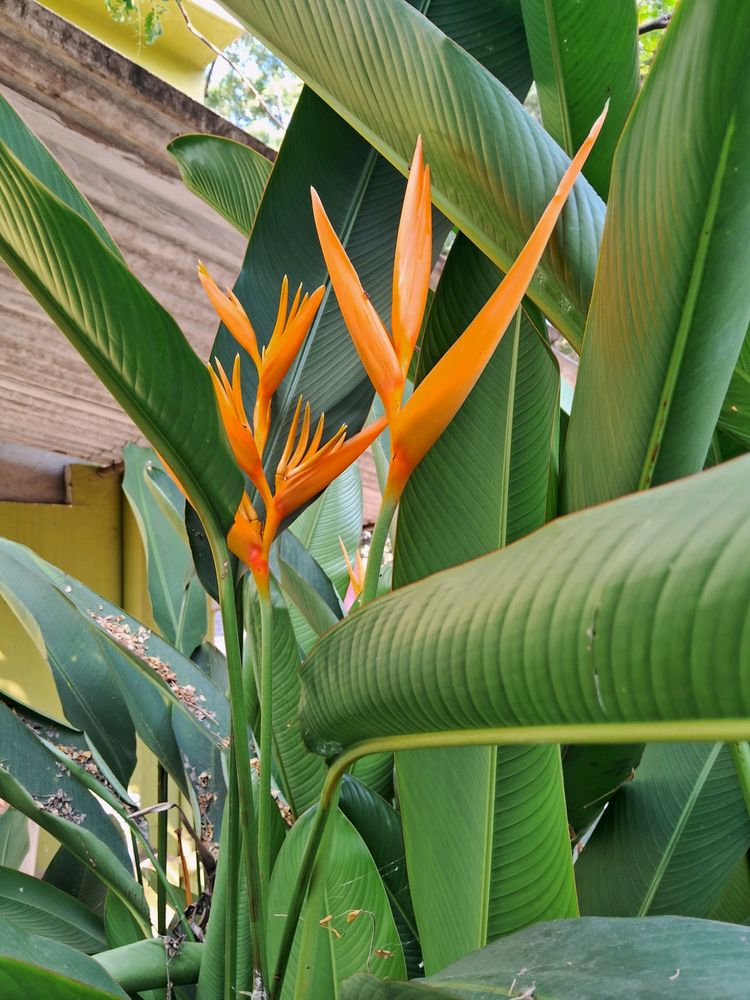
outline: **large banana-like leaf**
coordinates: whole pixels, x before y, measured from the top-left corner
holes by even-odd
[[[130,910],[142,920],[147,911],[141,888],[132,876],[130,863],[122,835],[87,789],[34,732],[5,702],[0,702],[0,758],[4,762],[0,774],[0,796],[6,801],[50,833],[76,857],[93,871],[99,880],[116,892]],[[68,748],[66,727],[47,728],[43,731],[64,748]]]
[[[110,250],[117,256],[121,256],[119,250],[90,204],[65,173],[46,147],[27,126],[4,97],[0,94],[0,135],[11,151],[40,182],[87,222]]]
[[[31,997],[47,997],[56,1000],[127,1000],[127,995],[96,961],[66,945],[27,933],[5,920],[0,919],[0,995],[6,1000],[27,1000]]]
[[[343,779],[340,797],[340,808],[357,830],[367,846],[376,864],[389,900],[395,924],[399,932],[408,976],[417,978],[421,973],[421,954],[407,870],[402,826],[399,814],[383,798],[360,781],[348,775]]]
[[[716,903],[710,915],[711,919],[739,924],[750,925],[750,856],[746,854],[740,859]]]
[[[0,918],[21,929],[62,943],[88,954],[102,950],[106,945],[103,928],[93,914],[77,900],[35,877],[5,868],[0,868]]]
[[[225,792],[221,758],[229,733],[229,709],[226,697],[197,665],[114,605],[19,544],[0,539],[0,565],[3,592],[32,637],[36,636],[51,663],[63,663],[68,690],[62,704],[72,704],[78,716],[77,723],[87,730],[103,755],[124,724],[134,728],[192,801],[196,825],[210,842],[213,830],[219,827]],[[115,705],[110,714],[122,714],[112,722],[101,706]],[[93,702],[94,683],[98,683],[104,693]],[[112,733],[107,734],[106,725],[112,725]],[[107,741],[102,748],[97,737]]]
[[[203,519],[222,530],[230,524],[239,499],[241,481],[221,428],[209,376],[174,321],[139,282],[90,221],[45,186],[31,171],[11,150],[4,138],[14,139],[0,129],[0,255],[178,475]],[[38,164],[25,157],[34,169]]]
[[[677,11],[621,139],[613,169],[607,221],[566,444],[561,485],[561,506],[569,511],[699,471],[703,466],[750,317],[745,247],[750,236],[750,100],[745,53],[750,40],[750,7],[744,6],[729,19],[717,5],[685,0]],[[582,751],[566,780],[573,823],[592,799],[603,802],[638,763],[640,751],[615,747]]]
[[[165,640],[189,657],[205,638],[207,627],[207,597],[196,575],[184,526],[184,500],[152,450],[128,443],[123,450],[125,465],[123,488],[138,526],[147,559],[148,589],[154,620]]]
[[[527,1000],[629,1000],[667,997],[684,1000],[719,996],[724,1000],[744,1000],[747,994],[747,929],[715,922],[674,917],[657,917],[645,919],[588,918],[541,924],[505,938],[463,959],[421,984],[389,984],[358,976],[345,986],[341,1000],[495,1000],[499,997]]]
[[[535,920],[576,915],[575,895],[558,750],[550,747],[498,752],[494,746],[397,753],[398,784],[410,875],[427,974],[492,939]],[[559,384],[557,365],[527,317],[519,313],[481,379],[448,429],[417,468],[404,494],[399,513],[393,581],[398,586],[490,551],[544,524]],[[425,375],[475,315],[500,282],[501,274],[464,236],[459,236],[449,256],[428,322],[418,366],[418,380]]]
[[[224,137],[201,134],[188,134],[175,139],[166,147],[177,163],[186,186],[204,200],[245,236],[249,236],[258,205],[273,164],[260,153],[246,145]]]
[[[425,5],[427,17],[401,0],[354,4],[343,0],[222,0],[224,6],[240,19],[397,168],[406,173],[417,134],[422,134],[432,171],[434,204],[501,268],[507,269],[522,247],[565,169],[566,157],[550,137],[529,117],[507,89],[472,56],[470,40],[481,36],[483,4],[475,21],[466,15],[466,3]],[[530,291],[531,297],[576,347],[580,346],[583,324],[591,291],[604,211],[602,202],[584,179],[579,179]],[[473,35],[448,37],[440,28],[442,22],[451,31],[462,21],[469,24]],[[518,20],[518,8],[503,3],[495,15],[494,28],[502,17]]]
[[[750,88],[745,57],[750,43],[750,6],[740,5],[729,18],[721,5],[683,0],[674,16],[642,92],[620,140],[615,160],[596,288],[591,305],[567,439],[562,483],[565,510],[576,509],[701,470],[742,343],[750,322],[750,263],[744,250],[750,238]]]
[[[379,600],[338,625],[316,647],[303,668],[301,715],[305,739],[326,755],[377,736],[397,748],[443,742],[642,742],[644,738],[680,740],[742,740],[750,734],[750,646],[747,642],[750,565],[736,556],[750,543],[750,458],[744,457],[691,478],[559,519],[502,551],[446,571]]]
[[[294,942],[280,1000],[301,994],[295,991],[295,978],[310,977],[308,997],[335,997],[339,995],[342,980],[359,971],[369,970],[379,977],[398,979],[405,978],[403,951],[384,887],[373,859],[357,831],[341,812],[336,811],[331,819],[326,839],[327,860],[323,882],[316,891],[311,889]],[[272,874],[270,889],[269,951],[272,957],[278,948],[285,916],[296,885],[300,863],[314,814],[309,811],[292,829],[282,848]],[[311,935],[312,947],[305,957],[310,960],[305,969],[301,968],[300,957],[301,940],[304,934]]]
[[[101,647],[94,637],[97,630],[92,621],[83,622],[79,611],[65,594],[58,591],[36,571],[29,551],[10,541],[0,539],[0,592],[29,635],[44,660],[49,664],[66,718],[70,723],[86,731],[120,782],[127,785],[135,765],[136,753],[134,728],[123,693],[112,682],[111,670]]]
[[[583,4],[576,0],[522,0],[521,4],[544,128],[571,157],[588,133],[591,123],[600,112],[604,100],[610,99],[609,113],[583,172],[601,196],[607,198],[612,160],[617,141],[639,87],[639,73],[636,6],[633,0],[612,0],[605,4]]]
[[[707,918],[736,866],[750,846],[750,821],[729,750],[724,744],[650,744],[634,780],[623,787],[613,798],[576,864],[576,877],[582,913],[604,916],[643,916],[662,913]]]

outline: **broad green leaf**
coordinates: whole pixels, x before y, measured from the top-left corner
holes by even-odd
[[[750,857],[746,854],[740,859],[712,910],[710,915],[712,919],[739,924],[750,925]]]
[[[735,868],[750,846],[750,820],[728,748],[723,744],[652,744],[648,746],[634,780],[623,787],[613,798],[577,862],[575,870],[582,913],[603,916],[642,916],[660,914],[707,917]]]
[[[406,973],[410,978],[421,975],[421,952],[408,879],[403,835],[400,816],[383,798],[360,781],[346,775],[341,786],[340,808],[362,837],[376,864],[389,900],[394,921],[399,933],[406,965]]]
[[[298,716],[300,651],[286,604],[276,585],[271,583],[273,664],[272,679],[272,737],[276,777],[283,794],[296,818],[317,801],[325,775],[324,761],[308,750],[301,738]],[[260,671],[261,649],[260,605],[253,578],[248,574],[245,581],[244,602],[245,626],[252,670],[258,684]]]
[[[4,702],[0,704],[0,758],[4,762],[0,774],[0,797],[50,833],[79,860],[91,868],[99,879],[119,896],[134,914],[143,921],[146,909],[141,888],[132,877],[130,863],[121,832],[105,814],[97,801],[21,719]],[[57,742],[63,743],[68,735],[65,727],[60,727]],[[50,739],[54,739],[54,730],[48,729]]]
[[[472,40],[481,36],[483,5],[476,20],[466,16],[466,4],[450,4],[451,25],[462,17],[470,30],[450,38],[430,21],[432,6],[426,6],[427,17],[401,0],[354,5],[346,0],[328,0],[323,17],[318,4],[308,0],[223,0],[223,4],[398,169],[405,173],[418,134],[422,134],[432,171],[433,203],[501,268],[507,269],[518,254],[564,171],[567,157],[497,79],[471,54]],[[579,347],[593,280],[604,209],[600,199],[584,179],[579,179],[529,293],[533,300],[575,346]],[[503,4],[501,11],[513,16],[513,9]]]
[[[25,816],[14,809],[8,807],[0,816],[0,865],[13,869],[18,869],[29,851],[28,821]]]
[[[88,954],[98,951],[107,946],[102,926],[90,911],[78,901],[51,885],[31,876],[5,868],[0,868],[0,918],[25,931],[54,940]]]
[[[366,969],[381,977],[403,979],[405,975],[403,952],[386,893],[375,863],[365,844],[351,823],[337,810],[330,819],[324,843],[324,858],[317,863],[325,865],[320,894],[311,893],[303,910],[279,1000],[286,1000],[294,995],[295,978],[304,974],[299,965],[301,939],[305,930],[312,935],[313,949],[306,957],[310,959],[311,997],[338,998],[342,981],[349,976]],[[269,904],[269,953],[274,956],[278,948],[286,914],[296,882],[300,863],[314,813],[310,811],[293,826],[282,848],[272,874]],[[352,911],[362,911],[350,922],[346,919]],[[331,919],[321,924],[329,914]]]
[[[33,133],[3,96],[0,96],[0,137],[10,150],[41,183],[88,223],[113,254],[120,257],[120,252],[88,201],[67,176],[47,148]]]
[[[746,335],[722,408],[718,423],[718,427],[744,446],[745,451],[750,449],[750,335]]]
[[[750,7],[744,6],[730,19],[716,5],[686,0],[678,8],[618,146],[613,169],[607,220],[566,443],[561,482],[561,508],[567,512],[702,470],[750,318],[745,247],[750,236],[750,93],[746,73],[746,52],[750,39]],[[582,752],[580,766],[591,774],[591,787],[568,785],[572,815],[626,778],[638,761],[638,749],[629,756],[619,746]],[[613,773],[618,760],[624,764],[619,776]]]
[[[184,182],[189,189],[205,201],[245,236],[250,233],[257,208],[273,164],[264,156],[247,145],[224,137],[201,134],[186,134],[178,137],[168,144],[167,149],[176,161]]]
[[[7,540],[0,540],[0,592],[50,667],[66,718],[70,723],[86,731],[120,781],[127,784],[135,765],[135,733],[124,696],[112,682],[111,672],[105,654],[95,637],[97,629],[90,618],[85,622],[67,595],[57,590],[35,567],[31,553],[21,546]]]
[[[132,719],[137,732],[193,803],[196,829],[202,829],[206,836],[219,827],[225,791],[220,759],[229,734],[229,707],[226,697],[197,665],[119,608],[20,545],[0,539],[0,565],[3,575],[2,588],[11,594],[11,608],[23,596],[30,630],[43,628],[59,660],[79,667],[84,676],[77,691],[92,700],[94,670],[98,670],[105,699],[116,700],[122,717],[119,724]],[[93,724],[81,722],[100,750]],[[96,709],[107,701],[91,702],[91,713],[97,723]],[[65,628],[56,629],[56,623],[64,613]],[[58,610],[58,618],[50,617],[50,607]]]
[[[52,940],[27,933],[0,917],[0,994],[4,1000],[28,1000],[32,997],[60,1000],[126,1000],[127,995],[96,961],[70,947]]]
[[[178,476],[202,518],[217,529],[225,530],[231,522],[240,495],[240,479],[221,428],[208,374],[176,324],[86,220],[38,181],[4,142],[0,141],[0,255],[58,326]]]
[[[429,1000],[495,1000],[499,997],[548,1000],[627,1000],[668,997],[683,1000],[721,996],[723,1000],[742,1000],[747,994],[747,965],[748,945],[746,929],[716,922],[674,917],[659,917],[644,919],[589,918],[543,923],[519,932],[463,958],[434,977],[417,984],[380,984],[365,977],[354,978],[343,990],[341,1000]]]
[[[674,16],[645,85],[620,140],[615,160],[595,295],[592,300],[567,439],[562,488],[564,510],[573,510],[701,470],[750,318],[750,297],[746,294],[750,268],[744,249],[750,237],[750,91],[746,71],[746,54],[750,41],[750,6],[741,5],[728,18],[720,5],[683,0]]]
[[[350,774],[369,789],[381,796],[388,801],[394,800],[394,759],[392,753],[375,753],[359,759],[351,768]]]
[[[287,599],[295,634],[304,652],[308,652],[319,636],[328,631],[341,618],[343,613],[340,599],[330,578],[294,532],[288,529],[271,549],[271,568]]]
[[[610,101],[607,120],[582,172],[606,202],[615,146],[639,87],[639,72],[636,4],[631,0],[612,0],[605,4],[583,4],[576,0],[521,0],[521,4],[543,123],[546,130],[571,157],[578,149],[606,101]]]
[[[510,754],[492,747],[438,748],[396,755],[399,796],[409,868],[427,973],[485,944],[490,939],[537,919],[576,915],[575,898],[558,751],[532,748]],[[393,579],[397,587],[500,547],[544,523],[559,395],[558,366],[527,317],[519,312],[484,373],[457,416],[413,474],[400,504]],[[500,282],[501,272],[461,235],[451,250],[434,302],[423,341],[417,375],[419,381],[469,323]],[[516,758],[528,754],[528,766]]]
[[[184,500],[175,485],[165,472],[152,449],[127,444],[123,450],[125,465],[123,489],[128,499],[140,533],[147,560],[149,596],[154,620],[164,638],[188,657],[205,637],[207,626],[207,597],[195,572],[184,524]]]
[[[559,519],[502,551],[446,571],[379,600],[346,619],[319,642],[301,672],[303,735],[310,746],[327,755],[376,736],[405,748],[417,742],[407,734],[433,733],[432,741],[537,742],[642,742],[647,739],[708,741],[747,739],[750,734],[750,646],[747,642],[750,566],[736,556],[750,543],[750,457],[744,457],[688,479]],[[719,497],[722,517],[710,516]]]
[[[338,594],[343,598],[348,585],[348,573],[339,542],[340,537],[351,559],[360,543],[363,519],[362,506],[362,484],[358,465],[353,465],[328,487],[324,493],[295,520],[290,530],[303,544],[332,582]]]

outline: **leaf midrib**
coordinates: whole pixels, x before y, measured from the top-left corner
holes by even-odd
[[[661,854],[661,858],[636,916],[641,917],[646,916],[666,873],[689,820],[722,748],[723,744],[716,743],[703,766],[683,807],[677,821],[674,825],[669,839]]]
[[[557,26],[553,4],[553,0],[545,0],[545,12],[547,23],[550,46],[551,61],[556,83],[556,93],[559,109],[563,148],[570,158],[573,154],[573,146],[572,133],[561,56]]]
[[[706,210],[703,220],[686,293],[663,387],[659,399],[651,435],[649,439],[637,488],[642,491],[651,485],[661,451],[670,411],[696,308],[714,229],[733,136],[736,124],[736,107],[727,124]]]

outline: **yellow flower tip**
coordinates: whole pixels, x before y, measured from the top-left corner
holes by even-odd
[[[352,566],[343,539],[339,536],[339,544],[344,558],[351,587],[356,598],[360,595],[364,581],[364,567],[359,549],[357,549],[355,558],[356,568]]]

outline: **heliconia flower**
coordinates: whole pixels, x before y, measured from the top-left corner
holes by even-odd
[[[227,536],[227,542],[229,549],[249,567],[257,580],[264,581],[268,575],[267,552],[264,552],[262,524],[247,494],[244,492],[234,519],[234,523]]]
[[[240,376],[240,358],[238,354],[235,359],[231,384],[220,362],[216,359],[217,372],[208,365],[223,424],[237,463],[257,488],[266,507],[270,501],[271,492],[267,482],[260,455],[247,418],[242,398]]]
[[[284,519],[319,493],[335,479],[363,453],[385,428],[387,421],[386,417],[382,417],[347,440],[344,424],[327,443],[321,446],[325,415],[321,414],[312,439],[308,444],[310,425],[310,404],[306,405],[299,437],[297,439],[297,426],[301,405],[301,399],[297,407],[284,452],[276,470],[274,494],[270,511],[267,517],[265,531],[271,523],[275,530]]]
[[[353,567],[348,555],[343,539],[339,538],[339,543],[345,562],[350,583],[344,601],[344,609],[348,610],[360,594],[364,583],[365,569],[359,548],[355,552],[355,566]]]
[[[258,373],[258,382],[252,428],[255,447],[262,458],[270,427],[270,410],[272,398],[289,369],[307,334],[324,295],[324,286],[319,287],[309,295],[303,295],[300,285],[288,313],[288,277],[283,278],[276,322],[268,344],[259,351],[255,332],[245,310],[231,290],[221,291],[203,264],[199,263],[199,278],[217,314],[233,336],[252,358]]]
[[[432,263],[432,230],[430,190],[430,167],[423,164],[422,140],[419,136],[411,165],[396,242],[394,265],[391,320],[393,344],[403,374],[406,375],[421,327],[427,300]]]
[[[429,279],[429,255],[425,257],[428,229],[429,175],[422,165],[421,143],[417,144],[399,229],[394,280],[394,309],[397,319],[391,340],[370,302],[349,259],[326,216],[317,194],[313,190],[313,210],[319,238],[342,314],[364,366],[383,403],[390,427],[391,457],[384,498],[397,500],[411,473],[452,420],[478,380],[519,307],[550,238],[565,201],[603,125],[607,110],[606,106],[566,170],[552,198],[529,239],[493,295],[463,333],[416,388],[408,401],[402,404],[406,370],[422,320],[426,298],[424,290],[425,273]],[[410,291],[420,309],[407,309],[403,298]]]

